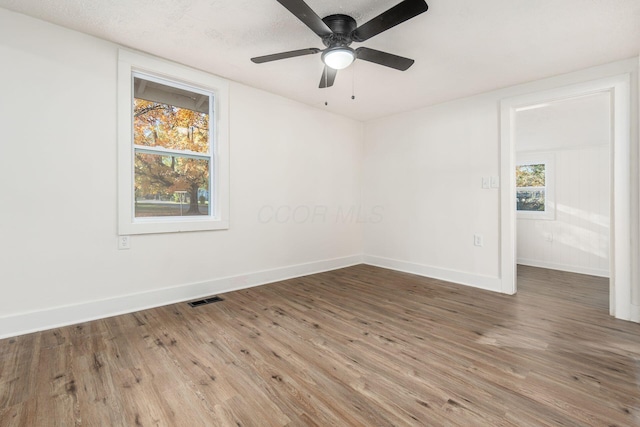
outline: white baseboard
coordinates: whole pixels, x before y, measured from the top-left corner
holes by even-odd
[[[21,313],[0,317],[0,339],[60,327],[176,303],[261,285],[274,282],[342,268],[362,263],[362,255],[350,256],[289,266],[249,273],[241,275],[216,279],[204,282],[182,285],[134,294],[124,295],[112,298],[30,312]]]
[[[363,262],[366,264],[386,268],[418,275],[441,280],[473,287],[496,292],[501,292],[501,278],[467,273],[455,270],[446,269],[388,258],[370,255],[363,255]]]
[[[554,270],[558,270],[576,273],[589,275],[601,277],[610,277],[609,271],[600,269],[596,269],[584,267],[561,264],[544,261],[535,260],[518,258],[516,263],[518,264],[535,267],[545,268]]]

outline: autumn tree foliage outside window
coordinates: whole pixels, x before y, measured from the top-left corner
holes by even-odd
[[[146,217],[198,215],[208,215],[210,207],[210,183],[211,171],[209,95],[170,86],[136,76],[134,82],[133,130],[135,158],[135,217]]]

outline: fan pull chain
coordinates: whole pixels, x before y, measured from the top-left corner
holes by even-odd
[[[353,64],[354,66],[352,66],[352,94],[351,99],[355,101],[355,64]]]
[[[325,84],[325,88],[327,87],[328,75],[327,65],[325,65],[323,74],[324,76]],[[325,106],[328,106],[328,101],[325,101]]]

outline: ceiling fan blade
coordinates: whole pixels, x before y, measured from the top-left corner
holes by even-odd
[[[365,47],[361,47],[356,50],[357,58],[363,60],[403,71],[407,70],[415,61],[411,59]]]
[[[331,87],[334,83],[337,74],[337,70],[334,69],[327,66],[325,66],[323,72],[319,86],[319,88],[324,88]]]
[[[332,35],[332,31],[312,9],[302,0],[276,0],[306,25],[320,37]]]
[[[428,10],[428,4],[423,0],[405,0],[355,29],[351,35],[352,40],[359,42],[364,41],[403,22],[404,22]]]
[[[315,54],[321,52],[321,49],[315,48],[310,48],[306,49],[303,49],[285,52],[274,54],[257,57],[251,58],[251,61],[255,63],[263,63],[278,60],[301,56],[311,54]]]

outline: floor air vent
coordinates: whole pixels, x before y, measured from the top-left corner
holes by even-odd
[[[188,305],[192,307],[197,307],[199,306],[217,302],[225,300],[222,298],[217,296],[213,296],[215,297],[212,297],[200,300],[189,302]]]

